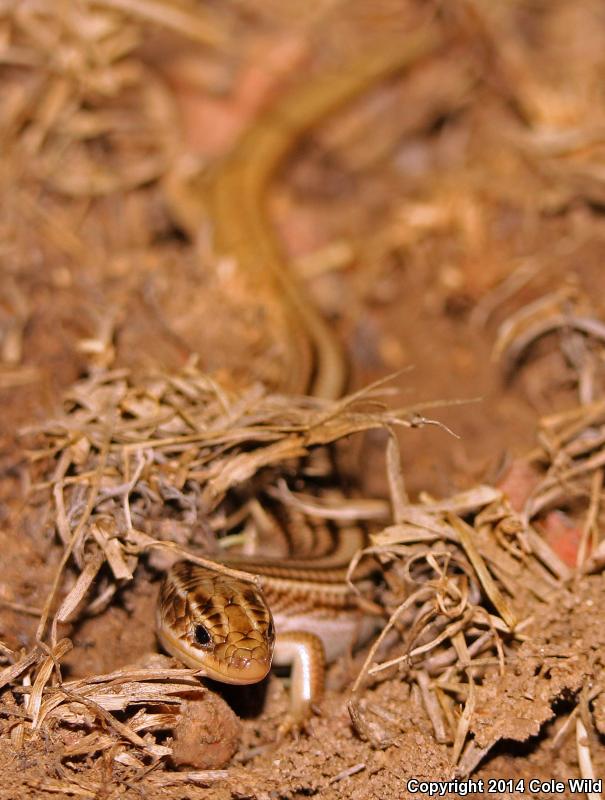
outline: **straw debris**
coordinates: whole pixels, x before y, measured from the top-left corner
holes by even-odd
[[[542,421],[542,450],[529,456],[543,471],[523,510],[517,512],[497,487],[481,486],[440,501],[424,495],[418,503],[409,503],[393,437],[389,436],[385,461],[391,493],[390,504],[345,495],[330,486],[335,477],[320,457],[327,444],[362,430],[427,423],[417,409],[392,411],[380,406],[381,384],[334,403],[308,398],[290,398],[268,394],[256,385],[236,395],[191,365],[179,375],[158,374],[140,379],[123,370],[96,373],[72,387],[65,397],[63,415],[21,432],[31,461],[32,498],[53,505],[49,534],[62,544],[63,555],[38,626],[39,640],[49,642],[3,670],[2,679],[24,703],[25,718],[15,721],[14,737],[32,737],[43,727],[69,724],[87,731],[85,738],[66,750],[71,757],[111,751],[125,763],[152,763],[173,756],[172,747],[155,741],[155,732],[176,727],[183,699],[204,693],[191,670],[127,670],[70,683],[59,680],[61,659],[72,646],[69,638],[57,639],[59,624],[104,611],[120,587],[133,580],[142,557],[161,567],[170,552],[210,565],[212,548],[261,539],[268,522],[264,508],[282,506],[284,512],[311,520],[364,517],[375,522],[371,545],[351,563],[351,576],[360,560],[370,558],[379,564],[386,584],[371,598],[359,598],[385,614],[385,624],[366,657],[352,690],[351,716],[358,733],[381,749],[391,739],[383,710],[361,699],[366,687],[395,674],[417,688],[437,741],[450,745],[452,760],[465,774],[503,734],[477,737],[476,710],[496,678],[501,683],[528,638],[533,618],[562,590],[571,573],[534,529],[542,514],[563,496],[588,498],[583,552],[600,552],[596,521],[602,487],[600,449],[605,442],[599,426],[605,425],[605,406],[596,404]],[[382,653],[396,631],[401,643]],[[294,475],[304,490],[288,487]],[[380,518],[391,524],[377,528]]]

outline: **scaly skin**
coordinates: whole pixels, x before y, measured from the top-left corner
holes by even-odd
[[[351,61],[328,72],[323,72],[292,88],[277,103],[250,126],[229,154],[208,174],[204,173],[192,180],[188,188],[189,208],[185,222],[189,228],[198,229],[202,213],[210,221],[213,246],[216,253],[234,258],[242,270],[271,288],[275,297],[275,305],[282,308],[289,325],[288,356],[279,389],[285,393],[306,394],[328,399],[337,399],[344,392],[347,370],[341,346],[329,327],[309,300],[303,288],[292,274],[267,209],[267,198],[270,184],[281,164],[304,134],[316,126],[330,114],[375,84],[403,70],[433,50],[436,43],[434,37],[425,31],[395,42],[382,43],[368,52],[355,53]]]
[[[350,61],[333,71],[321,73],[294,87],[248,129],[229,155],[210,173],[194,179],[186,189],[191,195],[184,223],[194,231],[199,225],[196,208],[210,220],[215,252],[235,258],[240,267],[253,278],[270,286],[289,326],[287,369],[283,369],[282,391],[331,399],[340,397],[345,388],[346,368],[341,347],[290,271],[266,208],[269,184],[284,159],[304,134],[329,114],[380,81],[410,66],[435,49],[436,40],[427,33],[418,33],[400,41],[377,45],[369,52],[356,53]],[[246,683],[262,679],[269,669],[273,647],[272,609],[276,624],[275,663],[291,665],[293,678],[291,717],[281,729],[302,725],[322,693],[325,656],[335,658],[363,636],[364,616],[356,601],[355,593],[344,580],[345,568],[360,540],[349,535],[343,547],[339,541],[329,559],[321,557],[279,563],[256,558],[249,571],[261,576],[266,598],[247,583],[213,575],[208,569],[181,562],[173,567],[165,581],[158,610],[158,633],[164,646],[178,657],[216,679],[234,683]],[[194,641],[196,625],[206,626],[209,640],[204,646]],[[239,560],[236,567],[245,569],[245,562]]]

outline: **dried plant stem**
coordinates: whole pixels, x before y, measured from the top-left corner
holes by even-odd
[[[469,684],[469,688],[464,710],[460,718],[456,732],[451,756],[453,764],[457,764],[463,749],[468,733],[475,708],[476,698],[476,692],[471,668],[467,672]]]
[[[420,690],[424,705],[434,730],[436,741],[443,743],[448,742],[450,738],[446,731],[440,705],[430,685],[428,674],[425,671],[421,670],[414,674]]]
[[[405,611],[414,605],[422,598],[429,596],[430,590],[425,588],[421,588],[408,597],[393,613],[370,649],[362,667],[358,674],[351,690],[353,696],[358,692],[363,681],[369,672],[369,668],[375,656],[377,651],[390,631],[391,631]]]
[[[212,47],[222,46],[226,43],[225,33],[210,16],[199,11],[195,13],[188,13],[186,9],[174,5],[160,0],[95,0],[95,5],[107,8],[115,9],[171,29],[187,38]]]
[[[591,546],[590,550],[593,552],[598,548],[598,527],[597,523],[600,507],[601,495],[603,487],[603,469],[598,469],[593,473],[591,481],[591,491],[590,502],[585,521],[582,530],[581,538],[577,553],[576,562],[578,570],[583,567],[588,555],[590,542]]]
[[[500,591],[489,572],[485,563],[478,551],[473,541],[473,530],[458,517],[452,514],[448,514],[447,519],[460,536],[461,543],[476,572],[477,576],[485,591],[506,624],[512,630],[516,623],[516,618],[509,604]]]
[[[86,506],[79,522],[74,530],[69,542],[65,548],[59,565],[56,571],[52,586],[45,603],[36,634],[36,638],[41,641],[44,633],[52,605],[56,596],[63,572],[75,547],[78,543],[95,505],[104,468],[109,450],[110,436],[107,434],[99,456],[99,463],[90,487]],[[51,633],[51,643],[53,647],[56,642],[56,628],[58,620],[54,618]]]
[[[581,715],[578,715],[576,719],[576,741],[578,760],[581,777],[591,781],[595,781],[596,777],[592,763],[592,759],[589,744],[588,734]],[[600,792],[596,792],[586,791],[587,800],[602,800],[602,796]]]

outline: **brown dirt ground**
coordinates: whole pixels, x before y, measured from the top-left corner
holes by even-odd
[[[480,4],[395,4],[333,3],[265,3],[243,0],[209,8],[231,33],[227,49],[186,45],[184,32],[128,17],[125,33],[143,26],[147,34],[128,59],[166,88],[186,124],[178,132],[156,120],[154,101],[122,90],[105,102],[119,114],[134,108],[135,136],[161,158],[190,151],[206,159],[214,158],[287,81],[363,42],[365,27],[394,17],[405,31],[421,19],[441,30],[445,44],[410,74],[378,87],[309,135],[280,174],[271,201],[275,222],[319,307],[332,319],[350,354],[354,387],[409,366],[395,381],[399,405],[444,400],[445,407],[428,411],[457,435],[426,427],[400,435],[404,476],[413,497],[422,491],[444,497],[482,482],[496,482],[506,464],[533,447],[538,417],[572,406],[575,392],[553,348],[535,347],[509,380],[492,354],[499,326],[508,315],[544,294],[569,287],[590,300],[597,319],[605,315],[603,147],[605,16],[599,2]],[[158,175],[100,197],[61,189],[59,170],[50,157],[51,138],[63,135],[48,100],[45,120],[36,122],[32,104],[49,86],[60,96],[61,84],[47,68],[53,41],[20,28],[12,11],[1,10],[2,27],[26,53],[40,52],[40,62],[3,68],[2,79],[25,110],[2,129],[3,140],[16,140],[1,169],[1,244],[0,501],[0,600],[22,606],[0,605],[0,639],[13,650],[32,646],[37,620],[33,610],[42,606],[62,552],[42,534],[47,509],[30,507],[19,427],[54,414],[64,390],[91,365],[179,368],[195,353],[204,369],[237,386],[256,376],[271,381],[272,316],[234,271],[194,249],[172,221]],[[0,712],[0,797],[295,798],[407,798],[407,779],[445,779],[451,772],[448,745],[437,744],[420,699],[394,674],[369,689],[364,699],[397,714],[388,749],[376,749],[353,734],[343,693],[330,690],[308,732],[267,752],[256,752],[257,743],[268,741],[287,700],[280,683],[271,677],[263,714],[243,721],[243,739],[227,779],[213,786],[161,787],[146,779],[132,784],[123,766],[106,757],[67,763],[61,753],[66,743],[55,730],[13,748],[8,717]],[[579,774],[573,733],[552,746],[567,703],[598,680],[605,664],[605,582],[601,574],[586,576],[537,613],[515,663],[479,689],[471,729],[478,743],[499,742],[472,777],[566,779]],[[112,671],[157,649],[151,623],[157,587],[140,571],[131,587],[102,616],[86,619],[73,634],[75,649],[64,661],[71,678]],[[384,434],[375,433],[350,449],[348,467],[359,473],[366,494],[384,496]],[[605,776],[604,730],[590,730],[594,773]],[[78,52],[78,25],[55,34],[66,55]],[[356,663],[332,668],[333,685],[347,686]],[[546,648],[550,659],[546,684],[532,658]],[[334,242],[345,244],[335,268],[321,249]],[[188,80],[196,69],[204,74],[194,92]],[[513,275],[526,277],[509,290],[499,291]],[[121,141],[114,156],[126,160],[129,148]],[[191,128],[198,124],[214,130],[207,138]],[[501,797],[550,796],[502,792]],[[64,794],[61,781],[70,780],[73,792]]]

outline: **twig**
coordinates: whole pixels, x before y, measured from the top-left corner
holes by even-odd
[[[581,777],[592,782],[596,781],[589,745],[588,734],[581,715],[578,715],[576,719],[576,741],[579,765]],[[602,796],[600,792],[586,791],[587,800],[602,800]]]
[[[328,784],[329,785],[339,782],[366,769],[366,763],[358,763],[342,771],[336,775],[329,779]]]

